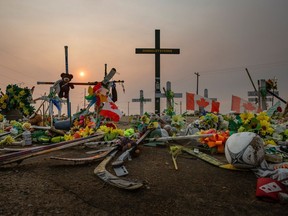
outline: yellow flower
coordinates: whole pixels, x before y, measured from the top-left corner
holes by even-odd
[[[159,123],[157,122],[151,122],[150,124],[149,122],[148,128],[150,129],[154,129],[159,127]]]
[[[172,117],[172,122],[176,123],[183,122],[184,122],[185,119],[184,118],[182,115],[175,115],[173,116]]]
[[[4,100],[7,100],[8,99],[8,95],[6,94],[4,95],[3,96]]]
[[[274,140],[265,140],[265,145],[277,145]]]
[[[238,130],[238,132],[244,132],[245,130],[246,129],[242,126],[240,126]]]
[[[266,120],[264,121],[269,121],[270,119],[266,112],[260,112],[257,116],[256,118],[260,121]]]
[[[22,108],[26,105],[22,102],[20,102],[19,105],[20,108]]]
[[[212,118],[214,122],[218,122],[218,116],[214,114],[213,113]]]
[[[25,95],[25,91],[23,90],[22,89],[19,93],[20,96],[24,96]]]
[[[241,113],[240,116],[242,120],[243,124],[248,124],[254,116],[254,114],[250,112],[243,112],[245,113]]]
[[[29,130],[31,128],[31,124],[28,122],[26,122],[22,124],[22,128],[25,130]]]
[[[114,129],[116,133],[120,136],[124,136],[124,130],[122,129]]]
[[[74,137],[70,134],[65,134],[64,137],[65,141],[72,140],[74,140]]]
[[[11,144],[16,141],[15,140],[11,135],[9,135],[7,136],[2,140],[0,141],[0,145],[9,144]]]
[[[28,116],[29,114],[29,110],[28,109],[24,107],[23,110],[24,115]]]
[[[0,122],[2,122],[4,118],[4,117],[1,113],[0,115]]]
[[[7,88],[7,92],[12,93],[13,93],[13,88],[11,87],[9,88]]]
[[[271,131],[270,127],[271,129],[270,124],[268,121],[264,120],[262,120],[261,122],[260,120],[261,129],[260,127],[260,132],[262,135],[266,135],[266,134],[271,132]]]
[[[89,126],[87,126],[83,129],[79,129],[81,130],[79,131],[81,136],[86,137],[94,133],[94,131],[91,127],[90,129]]]
[[[274,130],[272,127],[269,127],[267,130],[268,135],[269,134],[273,134]]]
[[[146,115],[144,115],[141,117],[141,121],[146,124],[149,124],[150,120]]]
[[[1,107],[2,109],[6,109],[7,108],[7,104],[5,103],[3,103]]]
[[[98,129],[97,131],[101,132],[101,131],[105,133],[109,133],[110,130],[111,129],[104,125],[101,125]]]
[[[16,120],[12,120],[11,119],[10,124],[13,125],[17,124],[17,121]]]

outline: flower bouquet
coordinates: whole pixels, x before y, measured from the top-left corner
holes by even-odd
[[[10,84],[6,87],[6,94],[2,93],[0,97],[0,110],[2,114],[7,115],[11,112],[17,113],[18,111],[18,115],[20,118],[19,114],[27,117],[31,115],[34,111],[35,109],[30,103],[32,99],[32,93],[30,89],[26,87],[22,88],[15,84],[14,85]],[[7,116],[9,120],[9,117]]]

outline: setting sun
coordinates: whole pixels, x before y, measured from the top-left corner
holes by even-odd
[[[85,75],[85,74],[82,70],[79,75],[82,77],[86,76]]]

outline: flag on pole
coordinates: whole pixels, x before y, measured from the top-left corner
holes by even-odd
[[[211,99],[203,97],[199,95],[192,93],[190,93],[186,92],[186,110],[199,110],[199,107],[203,107],[204,110],[208,112],[214,112],[219,113],[220,103]]]
[[[237,113],[250,112],[257,113],[261,111],[261,109],[255,104],[248,101],[237,96],[232,95],[232,98],[231,111],[233,111]]]
[[[118,109],[117,105],[114,103],[110,97],[108,97],[108,101],[106,102],[104,102],[102,109],[99,114],[104,117],[106,118],[110,118],[112,121],[117,122],[119,121],[122,116],[122,112]]]

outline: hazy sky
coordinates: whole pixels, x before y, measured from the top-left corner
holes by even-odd
[[[117,85],[118,95],[117,105],[127,114],[129,105],[129,114],[135,114],[140,112],[140,103],[132,103],[132,98],[138,98],[140,89],[144,91],[144,96],[153,100],[144,104],[144,111],[154,112],[154,103],[155,59],[154,55],[147,55],[135,54],[135,48],[150,48],[155,46],[155,29],[161,29],[161,48],[180,48],[180,55],[161,55],[161,89],[166,86],[166,81],[171,81],[172,89],[175,93],[183,93],[183,99],[175,99],[177,112],[180,111],[180,100],[182,104],[182,113],[186,107],[185,92],[196,92],[196,83],[197,77],[194,73],[199,71],[199,94],[204,96],[204,88],[208,89],[210,97],[217,98],[220,103],[220,112],[224,113],[230,111],[232,94],[248,99],[246,91],[253,91],[253,87],[244,68],[249,70],[252,78],[256,85],[258,79],[267,79],[277,77],[280,96],[287,100],[288,90],[287,86],[288,82],[288,0],[144,0],[4,0],[0,0],[0,28],[1,32],[0,49],[0,86],[3,91],[8,84],[19,84],[30,87],[35,86],[34,99],[49,91],[49,85],[37,85],[37,81],[49,81],[54,82],[60,79],[60,74],[65,71],[65,57],[64,46],[68,45],[69,61],[69,72],[74,75],[73,82],[102,81],[104,74],[104,65],[108,64],[108,72],[113,66],[118,71],[113,80],[124,80],[125,94],[123,93],[121,85]],[[84,91],[87,86],[76,86],[75,90],[70,90],[73,114],[78,104],[81,108],[84,103]],[[166,103],[165,99],[161,99],[161,111],[165,108]],[[79,76],[80,71],[86,72],[84,77]]]

